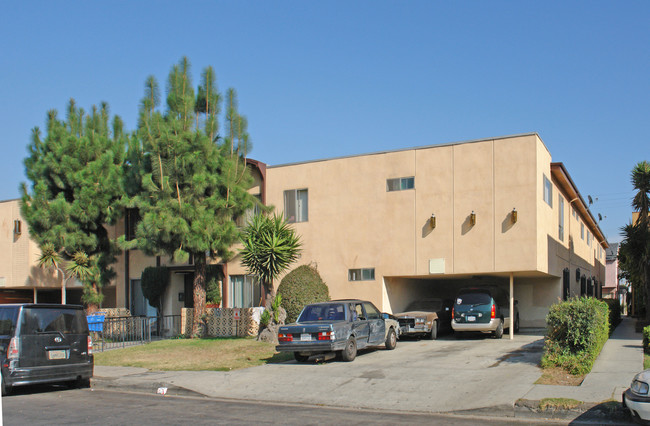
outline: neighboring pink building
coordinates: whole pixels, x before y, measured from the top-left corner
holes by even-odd
[[[603,298],[616,298],[619,287],[618,268],[618,253],[619,243],[612,243],[606,250],[606,273],[605,282],[602,289],[602,294]]]

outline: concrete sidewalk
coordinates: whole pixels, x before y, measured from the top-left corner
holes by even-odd
[[[458,341],[452,338],[435,341],[400,342],[396,351],[372,351],[357,358],[353,363],[297,364],[293,361],[228,372],[206,371],[154,372],[141,368],[96,366],[93,387],[98,388],[154,393],[165,387],[168,395],[192,395],[226,399],[239,399],[251,401],[303,403],[307,404],[419,412],[458,413],[511,417],[541,416],[572,420],[588,414],[592,406],[613,399],[620,402],[622,392],[629,386],[634,375],[643,369],[643,353],[640,333],[634,333],[634,319],[624,318],[604,347],[592,370],[580,386],[551,386],[533,384],[542,375],[538,365],[543,343],[542,335],[532,333],[516,335],[514,341],[493,339]],[[575,399],[587,403],[573,412],[551,415],[516,406],[519,400],[536,401],[550,397]],[[494,363],[494,356],[501,356],[498,362]]]
[[[635,332],[634,319],[625,317],[618,326],[605,344],[591,371],[580,386],[560,386],[538,385],[533,384],[530,390],[522,396],[523,399],[538,400],[545,398],[571,398],[580,401],[595,403],[613,399],[620,402],[622,392],[629,387],[634,376],[643,369],[643,358],[642,335]]]

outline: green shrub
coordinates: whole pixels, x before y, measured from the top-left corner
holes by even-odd
[[[643,343],[644,353],[649,354],[650,354],[650,326],[646,326],[643,330]]]
[[[609,309],[609,316],[610,334],[617,327],[621,320],[621,308],[620,303],[618,299],[601,299],[608,305]]]
[[[609,334],[609,309],[606,303],[593,298],[584,298],[575,298],[552,305],[547,318],[547,333],[544,352],[542,359],[542,367],[546,368],[554,366],[560,367],[572,374],[587,374],[591,369],[594,362],[608,338]]]
[[[162,299],[170,280],[170,276],[168,268],[163,266],[158,267],[146,267],[141,274],[141,286],[144,297],[149,301],[149,304],[157,309],[159,314],[162,314]]]
[[[223,277],[222,271],[220,265],[206,265],[206,302],[212,304],[221,304],[221,291],[219,282]]]
[[[323,281],[315,267],[308,265],[302,265],[287,274],[282,280],[277,291],[282,296],[282,305],[287,312],[287,323],[295,322],[297,318],[304,306],[311,303],[327,301],[330,300],[328,287]]]

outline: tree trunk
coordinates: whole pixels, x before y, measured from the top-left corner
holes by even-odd
[[[206,312],[206,284],[205,280],[206,272],[206,260],[205,253],[194,253],[193,256],[195,263],[195,271],[193,285],[193,298],[194,302],[193,315],[193,337],[203,337],[207,331],[205,325],[204,316]]]

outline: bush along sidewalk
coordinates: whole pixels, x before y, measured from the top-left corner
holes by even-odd
[[[559,367],[574,375],[588,373],[609,336],[609,309],[606,303],[593,298],[582,297],[560,302],[551,306],[547,319],[547,335],[541,364],[542,368]]]

